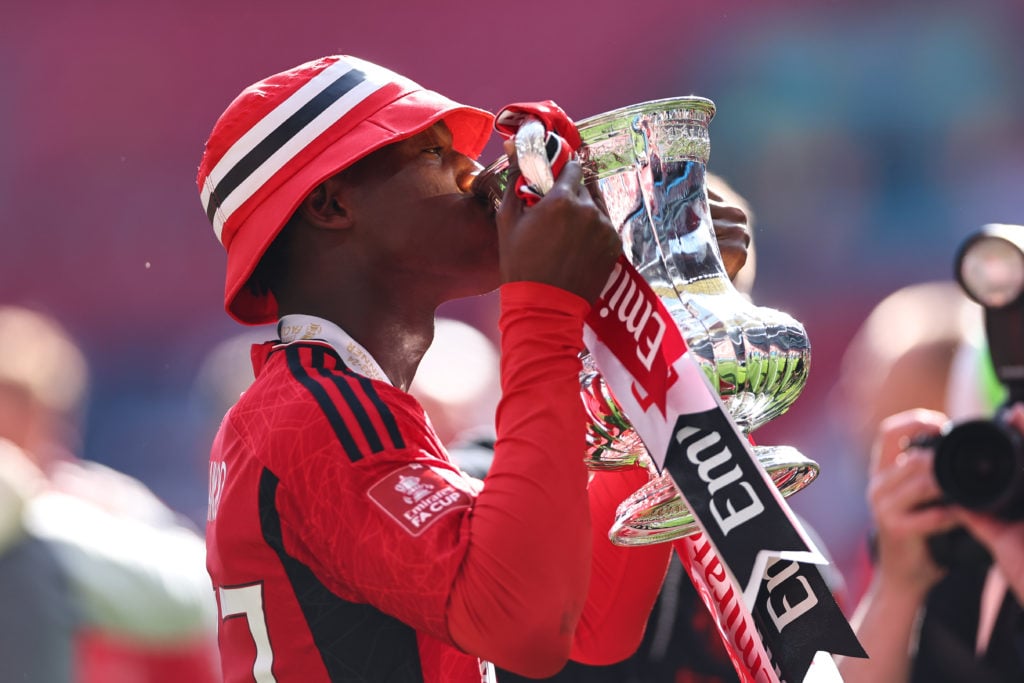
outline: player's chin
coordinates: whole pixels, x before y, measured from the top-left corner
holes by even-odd
[[[500,275],[496,266],[494,269],[486,269],[474,270],[466,275],[466,277],[461,278],[456,290],[450,298],[460,298],[478,296],[494,291],[500,286],[501,282]]]
[[[465,296],[479,295],[496,289],[501,284],[500,265],[497,241],[488,235],[485,239],[475,242],[465,244],[465,249],[458,258],[457,275],[455,279],[465,291]]]

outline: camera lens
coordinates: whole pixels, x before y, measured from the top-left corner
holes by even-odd
[[[935,473],[941,488],[950,501],[966,507],[1006,518],[1024,518],[1024,449],[1019,435],[1013,430],[997,422],[978,420],[955,425],[940,441],[935,451]]]

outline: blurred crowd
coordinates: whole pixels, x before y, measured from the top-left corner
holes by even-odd
[[[140,481],[98,463],[81,458],[81,422],[88,394],[90,373],[86,358],[58,321],[39,312],[16,306],[0,306],[0,591],[5,609],[0,610],[0,671],[7,680],[57,682],[216,681],[219,677],[215,645],[216,607],[205,570],[205,549],[201,530],[163,502]]]

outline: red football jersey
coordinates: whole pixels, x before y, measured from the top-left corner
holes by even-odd
[[[536,330],[520,333],[524,343],[556,349],[551,355],[507,352],[503,363],[519,363],[524,387],[556,375],[558,388],[523,392],[512,385],[503,420],[551,421],[527,439],[512,439],[486,495],[480,494],[480,484],[454,467],[416,399],[391,385],[367,352],[330,322],[306,316],[287,316],[278,327],[282,340],[254,348],[255,381],[226,416],[213,445],[210,466],[210,508],[207,532],[208,565],[220,608],[219,640],[225,681],[407,681],[473,683],[490,680],[492,667],[456,647],[450,637],[450,623],[502,622],[503,614],[485,599],[467,603],[466,598],[489,590],[514,606],[546,599],[515,591],[531,584],[508,572],[543,570],[560,551],[574,567],[594,565],[592,573],[603,585],[564,618],[578,620],[585,642],[573,652],[609,656],[609,643],[637,641],[666,566],[668,550],[614,549],[604,536],[615,504],[638,486],[637,478],[619,477],[587,493],[582,409],[575,374],[585,302],[576,299],[549,314],[567,319],[568,342],[546,322],[542,330],[556,341],[539,340]],[[529,495],[541,495],[540,503],[519,509],[521,538],[514,538],[501,526],[509,517],[501,500],[529,500]],[[535,534],[544,519],[529,517],[534,509],[571,520],[554,539]],[[602,500],[596,541],[590,541],[586,496]],[[481,538],[489,534],[517,552],[513,568]],[[517,475],[519,460],[532,458],[544,466],[530,470],[552,478]],[[516,311],[523,319],[534,318],[536,292]],[[536,442],[554,442],[561,457],[552,461]],[[527,552],[544,556],[548,562],[522,566]],[[503,618],[514,629],[532,617]],[[540,286],[518,282],[511,289],[519,293]],[[565,539],[573,529],[588,540]],[[619,631],[602,627],[605,622],[622,625]],[[563,509],[550,500],[566,498]]]
[[[219,637],[226,681],[482,681],[479,662],[446,642],[445,603],[465,543],[452,544],[472,496],[473,483],[450,464],[414,398],[386,384],[352,372],[326,342],[297,342],[272,347],[255,383],[229,413],[216,439],[211,460],[214,497],[208,524],[208,567],[216,587],[222,621]]]

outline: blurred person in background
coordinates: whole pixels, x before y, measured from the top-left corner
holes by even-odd
[[[1006,394],[995,377],[985,346],[980,306],[968,299],[956,282],[910,284],[887,297],[872,310],[847,349],[835,398],[869,454],[867,492],[873,523],[870,560],[867,551],[859,578],[871,579],[852,620],[870,660],[841,659],[840,668],[846,682],[999,682],[1024,680],[1024,646],[1020,607],[1024,586],[1024,523],[1009,523],[943,503],[934,472],[932,448],[912,445],[950,422],[991,417]],[[1018,405],[1010,414],[1010,423],[1018,430],[1024,429],[1024,413]]]
[[[202,357],[189,391],[189,415],[196,427],[196,451],[204,471],[209,468],[209,448],[224,417],[231,407],[248,388],[254,379],[251,355],[253,348],[275,338],[275,329],[266,327],[254,327],[245,329],[219,341]]]
[[[920,437],[937,435],[949,419],[944,413],[919,409],[898,413],[883,421],[873,453],[869,497],[876,524],[878,558],[873,582],[852,619],[858,636],[871,659],[842,659],[839,667],[847,683],[888,682],[1012,683],[1024,680],[1024,614],[1024,521],[1003,519],[942,503],[943,494],[934,476],[934,449],[913,445]],[[961,528],[970,536],[954,536],[958,543],[940,559],[929,540]],[[1024,405],[1015,404],[1008,414],[1008,423],[1024,437]],[[964,541],[980,544],[983,555]]]
[[[847,344],[840,363],[840,373],[826,402],[830,421],[841,429],[834,438],[842,440],[851,458],[857,460],[848,468],[866,487],[872,447],[882,421],[887,417],[906,410],[920,408],[948,413],[953,419],[966,419],[991,413],[995,405],[981,394],[981,384],[975,381],[984,359],[980,347],[983,334],[981,308],[967,297],[957,283],[951,280],[916,283],[905,286],[886,296],[870,310]],[[843,569],[851,602],[854,606],[861,598],[872,575],[869,543],[863,540]],[[858,531],[862,540],[868,538],[868,520],[864,518]]]
[[[137,480],[77,456],[89,382],[87,360],[68,333],[54,319],[28,308],[0,305],[0,605],[0,679],[11,680],[93,683],[146,683],[187,680],[197,683],[215,680],[216,658],[213,635],[215,605],[204,569],[204,551],[201,536]]]
[[[485,477],[493,458],[496,439],[494,421],[500,398],[500,350],[482,331],[463,321],[440,317],[436,322],[434,340],[424,355],[409,391],[420,403],[452,458],[466,474],[481,479]]]

